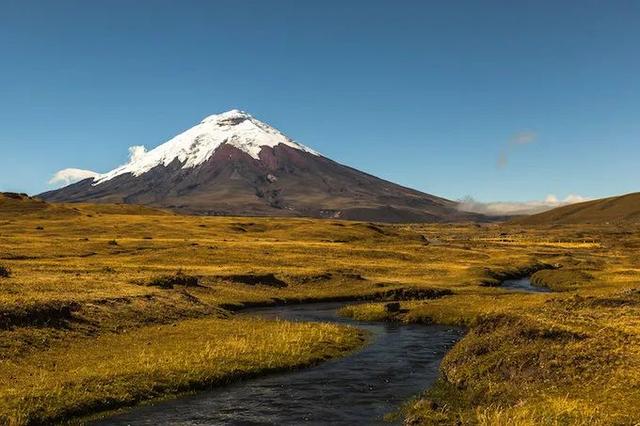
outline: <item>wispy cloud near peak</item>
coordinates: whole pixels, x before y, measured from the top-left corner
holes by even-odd
[[[93,171],[74,168],[68,168],[56,172],[48,182],[50,185],[65,186],[88,178],[92,178],[98,176],[99,174]]]
[[[554,194],[550,194],[543,200],[536,200],[521,202],[505,202],[501,201],[491,202],[483,202],[477,201],[471,197],[467,197],[459,201],[458,210],[496,216],[505,216],[526,215],[538,213],[562,206],[582,202],[590,199],[576,194],[571,194],[563,199],[559,199]]]

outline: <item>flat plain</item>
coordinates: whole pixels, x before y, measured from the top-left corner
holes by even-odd
[[[33,199],[0,199],[0,422],[14,425],[65,421],[226,383],[265,372],[304,367],[358,349],[368,338],[356,329],[337,325],[259,320],[235,315],[242,307],[331,300],[360,301],[341,313],[357,318],[404,322],[455,324],[468,327],[468,334],[444,357],[440,382],[404,406],[400,414],[408,424],[635,424],[640,418],[640,231],[638,225],[595,225],[537,226],[510,224],[427,224],[391,225],[333,220],[182,216],[134,206],[50,205]],[[551,288],[551,293],[520,294],[499,287],[501,279],[532,274],[535,284]],[[385,305],[392,300],[400,301],[400,309],[391,311]]]

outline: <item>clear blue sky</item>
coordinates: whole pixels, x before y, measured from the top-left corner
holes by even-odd
[[[417,189],[454,199],[469,195],[481,200],[539,200],[551,192],[561,198],[571,193],[596,197],[640,190],[640,2],[636,1],[293,1],[33,0],[0,0],[0,189],[36,193],[48,189],[47,181],[56,170],[73,167],[105,172],[124,162],[130,145],[154,147],[211,114],[234,108],[246,110],[297,140],[338,161]]]

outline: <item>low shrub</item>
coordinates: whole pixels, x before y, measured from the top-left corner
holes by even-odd
[[[234,275],[218,276],[218,278],[231,282],[244,284],[249,285],[263,285],[272,287],[281,288],[287,287],[287,283],[283,281],[276,277],[273,273],[261,274],[238,274]]]
[[[8,267],[2,266],[0,266],[0,278],[9,278],[11,275],[11,271]]]
[[[195,276],[185,274],[182,270],[178,270],[175,275],[165,275],[156,277],[151,280],[148,284],[150,286],[157,287],[165,289],[171,289],[175,287],[173,286],[179,285],[187,287],[195,287],[199,286],[199,278]]]

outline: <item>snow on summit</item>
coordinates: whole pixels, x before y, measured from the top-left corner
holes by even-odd
[[[320,154],[301,144],[295,142],[276,129],[256,119],[246,112],[235,109],[223,113],[209,116],[196,125],[163,144],[149,151],[143,146],[129,147],[130,157],[129,162],[109,172],[98,175],[94,178],[94,185],[98,185],[121,175],[129,173],[139,176],[160,165],[167,166],[176,159],[181,163],[183,168],[193,168],[207,161],[222,144],[229,144],[245,152],[255,159],[260,160],[259,154],[263,146],[272,147],[281,144],[319,156]]]

